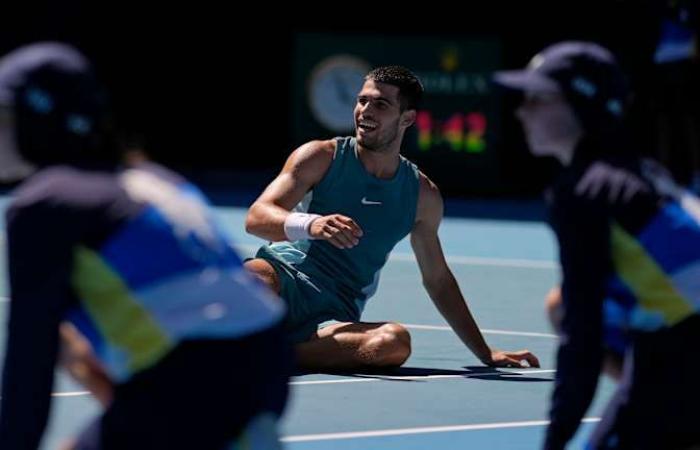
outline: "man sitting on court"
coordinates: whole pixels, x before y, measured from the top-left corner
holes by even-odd
[[[445,260],[437,232],[443,213],[443,201],[436,185],[413,164],[399,154],[405,131],[415,122],[417,104],[423,92],[421,82],[404,67],[392,66],[375,69],[367,75],[354,110],[356,136],[308,142],[291,153],[281,172],[250,208],[246,222],[247,231],[274,243],[263,246],[246,265],[289,303],[287,329],[295,343],[299,366],[307,370],[349,370],[361,367],[401,366],[411,353],[410,334],[404,326],[392,322],[368,323],[360,321],[362,310],[377,288],[380,273],[392,248],[409,233],[425,287],[435,305],[459,337],[484,364],[495,366],[522,367],[525,361],[531,366],[540,366],[537,358],[527,350],[512,352],[496,350],[487,345]],[[341,322],[318,329],[318,325],[331,319]]]

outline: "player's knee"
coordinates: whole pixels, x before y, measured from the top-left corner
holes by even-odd
[[[399,341],[405,343],[410,350],[411,339],[410,334],[406,327],[398,323],[394,322],[387,322],[381,326],[378,330],[381,333],[393,336]]]
[[[370,358],[364,362],[369,365],[385,367],[397,367],[403,364],[409,358],[411,351],[411,346],[410,335],[407,329],[401,325],[396,323],[387,323],[378,328],[374,334],[368,338],[366,349],[369,350],[364,354]]]
[[[267,261],[257,258],[249,260],[244,263],[244,267],[252,274],[255,276],[274,292],[279,294],[280,290],[280,285],[279,278],[274,268]]]

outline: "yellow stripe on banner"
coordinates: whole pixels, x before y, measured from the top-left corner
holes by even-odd
[[[123,281],[96,252],[84,247],[78,247],[74,253],[75,267],[72,282],[77,294],[89,314],[109,343],[123,349],[127,354],[129,371],[134,372],[150,366],[171,350],[174,344],[148,313],[132,296],[130,291]]]
[[[665,272],[647,252],[641,244],[616,223],[612,225],[612,257],[616,272],[639,301],[642,309],[661,313],[667,326],[671,326],[679,322],[694,312],[691,304],[678,292]]]

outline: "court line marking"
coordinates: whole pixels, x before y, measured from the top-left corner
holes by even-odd
[[[74,391],[72,392],[55,392],[50,395],[53,397],[75,397],[82,396],[91,395],[91,393],[87,391]]]
[[[445,258],[448,264],[476,265],[483,266],[509,267],[520,268],[545,269],[551,270],[559,268],[559,264],[552,261],[523,259],[474,257],[454,255],[446,255]],[[389,260],[404,261],[416,261],[415,256],[408,253],[396,253],[390,255]]]
[[[558,338],[556,334],[541,333],[533,332],[527,332],[506,330],[486,329],[481,329],[480,331],[485,334],[508,335],[529,337]],[[402,324],[409,329],[418,330],[445,331],[452,331],[452,329],[448,326],[426,325],[414,324]],[[4,303],[9,302],[9,298],[0,296],[0,303]]]
[[[515,374],[513,375],[526,375],[550,373],[557,372],[553,369],[535,369],[531,370],[509,371],[478,372],[461,374],[416,376],[412,375],[408,376],[378,375],[364,375],[368,378],[349,378],[322,380],[294,381],[290,381],[288,385],[313,385],[336,384],[359,383],[386,381],[409,381],[433,379],[445,379],[468,378],[482,376]],[[51,393],[55,397],[73,397],[91,395],[89,391],[74,391],[72,392],[59,392]]]
[[[531,370],[509,371],[473,372],[475,373],[435,375],[426,375],[420,376],[410,375],[404,376],[363,374],[361,378],[349,378],[322,380],[293,381],[288,384],[292,385],[313,385],[334,384],[357,383],[384,381],[414,381],[419,380],[442,379],[470,378],[475,377],[497,375],[507,375],[511,374],[524,376],[536,374],[555,373],[556,369],[535,369]]]
[[[547,420],[538,420],[534,421],[504,422],[492,423],[426,427],[404,428],[369,431],[296,435],[285,436],[281,438],[281,442],[301,442],[350,439],[361,438],[395,436],[434,433],[495,429],[516,428],[545,426],[551,423]],[[598,417],[588,417],[581,420],[584,423],[598,422],[602,419]]]
[[[495,258],[470,257],[462,256],[448,256],[446,258],[448,264],[455,264],[483,266],[522,268],[553,270],[559,269],[559,264],[552,261],[548,261],[521,259]],[[494,334],[507,334],[523,336],[544,337],[557,337],[554,335],[541,334],[537,333],[513,332],[498,330],[482,330],[482,332]],[[389,257],[389,261],[398,261],[405,262],[409,261],[416,262],[414,254],[404,253],[391,253]],[[247,244],[245,245],[234,245],[235,249],[250,252],[256,251],[260,246]],[[4,303],[10,300],[6,297],[0,297],[0,303]],[[416,325],[415,329],[440,329],[438,328],[428,328],[424,325],[419,328]],[[0,234],[0,245],[4,244],[4,236]]]
[[[453,255],[446,255],[446,261],[450,264],[456,264],[486,266],[521,268],[542,269],[552,270],[560,267],[558,262],[553,261],[515,258],[498,258],[476,257]],[[416,261],[415,256],[410,253],[392,252],[389,257],[389,260],[406,262],[407,261]],[[244,244],[233,244],[237,250],[247,252],[255,252],[262,245]],[[0,234],[0,245],[5,244],[5,238],[4,234]]]
[[[343,378],[341,379],[320,380],[298,381],[293,381],[289,382],[289,385],[312,385],[333,384],[354,383],[373,382],[380,381],[375,378]]]
[[[91,395],[91,393],[87,391],[76,391],[74,392],[62,392],[52,393],[53,398],[54,397],[75,397],[80,396]]]
[[[537,337],[550,338],[559,338],[556,334],[529,332],[489,329],[481,329],[481,333],[490,334],[511,335],[518,336]],[[423,330],[448,331],[452,331],[452,329],[448,326],[424,325],[414,324],[401,324],[410,329]]]
[[[499,258],[474,257],[454,255],[446,255],[446,261],[450,264],[477,265],[486,266],[527,268],[552,270],[560,267],[558,263],[553,261],[524,259]],[[416,261],[415,256],[410,253],[391,252],[389,258],[390,261]],[[240,244],[235,244],[235,249],[245,252],[256,252],[261,245]]]

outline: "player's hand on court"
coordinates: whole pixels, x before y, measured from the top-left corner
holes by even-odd
[[[347,249],[352,248],[359,243],[359,239],[364,233],[354,220],[346,216],[339,214],[332,214],[315,219],[310,226],[309,231],[310,236],[314,239],[318,239],[325,240],[340,249]]]
[[[529,367],[536,368],[540,367],[539,359],[534,354],[527,350],[515,351],[508,351],[492,350],[491,355],[491,361],[484,362],[489,366],[496,367],[523,368]]]

